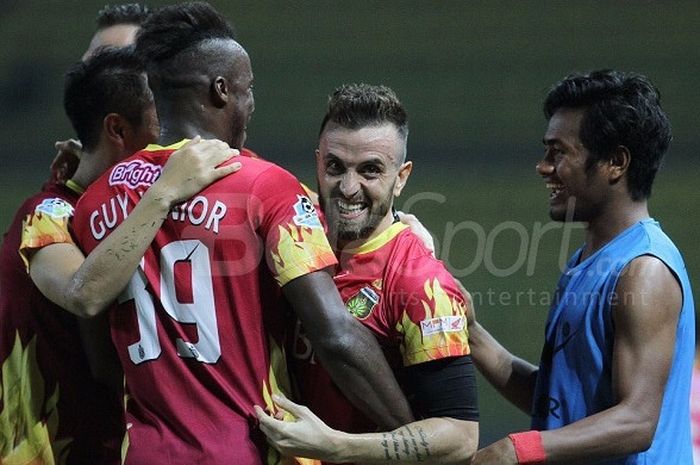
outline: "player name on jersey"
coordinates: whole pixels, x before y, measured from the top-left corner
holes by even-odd
[[[183,222],[187,221],[194,226],[201,226],[218,234],[219,230],[219,222],[226,216],[227,206],[219,200],[211,200],[201,194],[172,208],[170,214],[172,220]],[[128,193],[117,194],[117,195],[102,203],[90,213],[89,218],[90,231],[94,239],[99,241],[126,218],[132,208],[129,202]],[[142,191],[137,191],[140,196],[144,195]]]

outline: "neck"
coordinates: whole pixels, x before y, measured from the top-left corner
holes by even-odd
[[[183,96],[179,95],[171,98],[164,97],[160,101],[156,99],[157,109],[160,125],[159,144],[164,145],[169,145],[186,138],[190,139],[198,135],[205,139],[210,139],[214,138],[229,142],[231,135],[225,131],[228,121],[222,113],[213,108],[203,104],[196,94],[188,93]]]
[[[586,245],[582,255],[582,259],[586,258],[604,246],[622,232],[639,221],[649,218],[649,214],[646,199],[638,201],[634,201],[628,198],[622,201],[609,203],[608,207],[587,224],[585,236]]]
[[[166,123],[161,122],[161,127],[159,139],[159,144],[165,146],[175,143],[183,139],[191,139],[198,135],[205,139],[212,139],[217,138],[221,139],[221,136],[216,134],[216,132],[205,129],[201,125],[196,122],[174,121],[169,121]]]
[[[117,162],[117,157],[107,151],[99,149],[89,152],[84,152],[75,172],[71,179],[85,189],[110,167]]]

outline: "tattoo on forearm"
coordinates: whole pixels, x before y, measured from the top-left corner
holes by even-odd
[[[430,445],[427,435],[421,427],[416,428],[416,432],[407,425],[395,431],[388,433],[383,433],[380,444],[384,451],[384,457],[385,461],[393,461],[412,460],[421,462],[427,457],[431,455],[430,450]]]
[[[382,438],[383,436],[383,439],[380,444],[384,448],[385,458],[386,461],[390,461],[391,457],[389,453],[389,449],[387,437],[388,435],[387,433],[383,433]]]

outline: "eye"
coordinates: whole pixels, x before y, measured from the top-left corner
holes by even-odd
[[[550,157],[556,160],[560,159],[564,154],[564,152],[560,147],[556,146],[546,146],[545,149],[545,156]]]
[[[342,173],[343,169],[342,165],[336,160],[332,159],[327,161],[325,166],[326,168],[326,172],[331,175],[335,175],[340,174]]]
[[[362,174],[366,176],[371,178],[379,176],[383,172],[381,167],[377,165],[371,164],[362,167]]]

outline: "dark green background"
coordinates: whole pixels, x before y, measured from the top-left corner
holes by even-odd
[[[313,186],[312,155],[327,95],[339,84],[356,80],[393,86],[409,111],[411,126],[408,156],[416,162],[413,177],[398,206],[410,199],[416,212],[436,235],[440,255],[477,297],[479,320],[510,349],[534,362],[538,358],[548,300],[560,268],[560,251],[570,252],[582,240],[579,228],[568,243],[560,227],[544,234],[533,248],[537,229],[548,226],[546,188],[535,172],[545,125],[540,104],[550,85],[570,72],[613,67],[648,74],[658,86],[674,127],[674,141],[650,203],[652,212],[683,251],[694,283],[700,275],[700,250],[694,237],[698,226],[698,110],[700,2],[544,2],[370,1],[310,2],[216,1],[212,3],[229,17],[252,59],[255,76],[256,111],[249,129],[248,146],[286,167]],[[2,195],[0,199],[0,226],[4,231],[21,199],[38,188],[53,156],[53,141],[73,135],[62,109],[62,74],[83,52],[94,29],[93,19],[103,1],[0,0],[0,139],[2,147]],[[482,443],[488,443],[507,432],[526,427],[527,418],[505,403],[481,380]],[[527,262],[504,277],[498,273],[516,263],[523,252]],[[488,247],[479,246],[475,230],[483,231]]]

